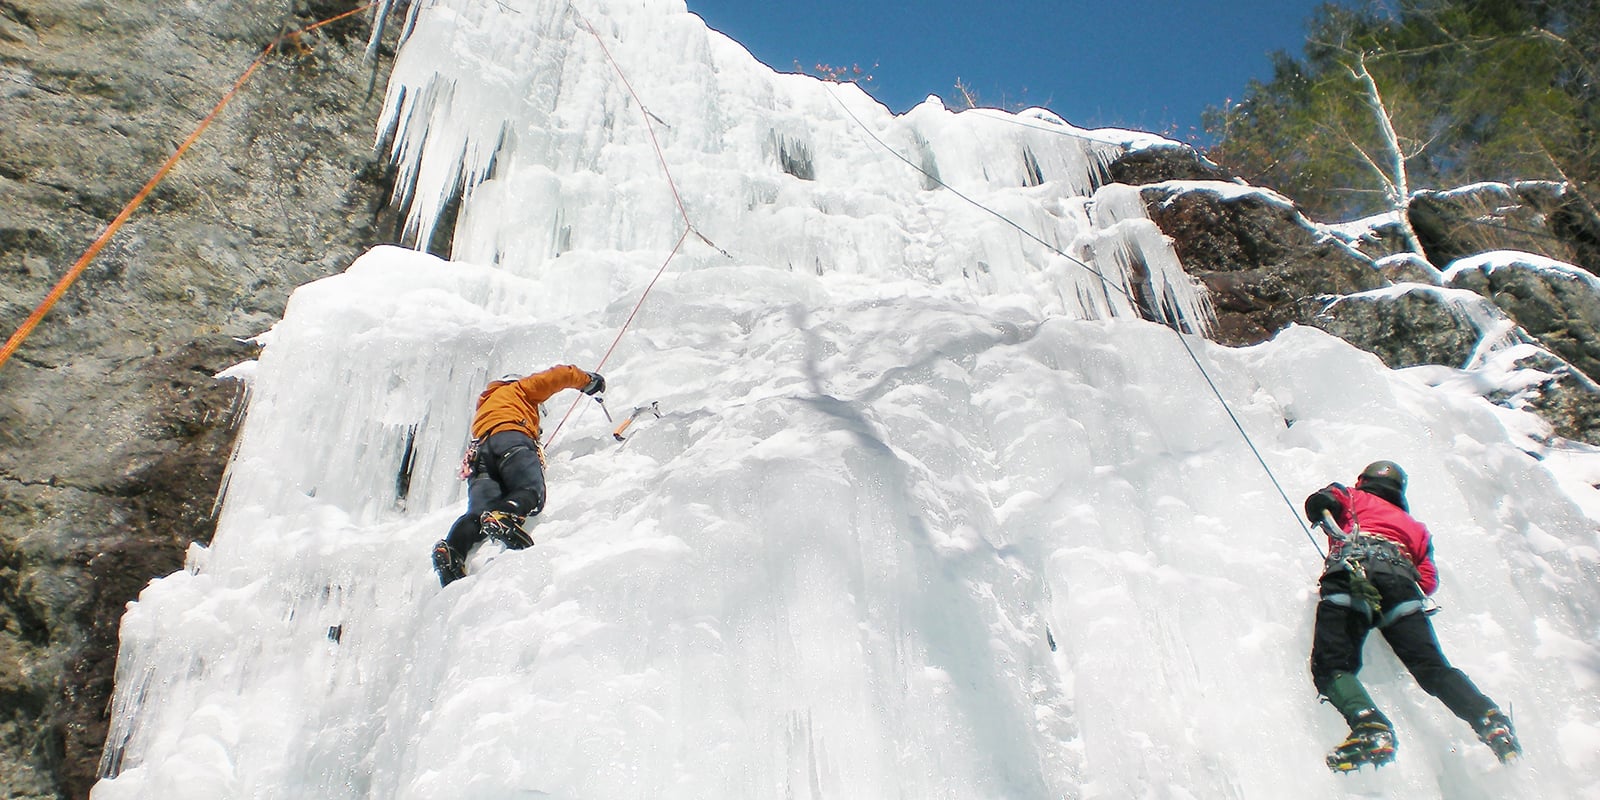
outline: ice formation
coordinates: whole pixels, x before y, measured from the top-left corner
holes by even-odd
[[[1600,694],[1594,453],[1542,444],[1474,394],[1433,387],[1315,330],[1293,328],[1268,345],[1232,350],[1203,340],[1207,305],[1127,187],[1106,184],[1105,165],[1141,134],[1076,129],[1049,113],[952,112],[933,100],[895,117],[855,87],[773,72],[671,0],[444,0],[414,4],[384,112],[415,244],[449,230],[452,261],[392,246],[372,250],[341,275],[300,288],[249,374],[253,391],[213,545],[193,548],[186,570],[152,583],[124,618],[113,728],[95,798],[1095,798],[1574,797],[1600,794]],[[1344,733],[1336,713],[1318,704],[1305,667],[1319,555],[1298,519],[1298,498],[1381,457],[1412,472],[1411,506],[1437,533],[1445,651],[1491,695],[1513,706],[1529,757],[1508,771],[1375,643],[1363,677],[1400,729],[1400,761],[1376,774],[1329,776],[1321,754]],[[660,403],[622,444],[590,400],[558,396],[547,416],[550,500],[527,551],[477,550],[466,578],[441,591],[426,555],[464,505],[454,474],[473,400],[487,377],[565,362],[606,373],[614,411]]]

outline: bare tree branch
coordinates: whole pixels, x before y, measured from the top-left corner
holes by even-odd
[[[1413,252],[1426,259],[1425,251],[1410,220],[1410,190],[1406,164],[1408,156],[1401,148],[1400,139],[1376,81],[1367,66],[1368,53],[1352,52],[1353,63],[1343,64],[1364,90],[1363,100],[1371,111],[1382,142],[1387,151],[1387,166],[1380,165],[1377,157],[1368,153],[1352,140],[1352,144],[1374,169],[1389,192],[1390,207],[1397,213],[1407,246]]]

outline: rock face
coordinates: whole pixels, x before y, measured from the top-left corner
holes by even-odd
[[[1564,191],[1562,185],[1544,181],[1505,183],[1483,183],[1447,192],[1421,191],[1412,200],[1411,219],[1430,261],[1442,267],[1455,260],[1486,251],[1509,250],[1529,252],[1583,267],[1591,272],[1600,272],[1600,217],[1576,193]]]
[[[1521,326],[1490,299],[1475,291],[1411,284],[1385,291],[1334,299],[1311,323],[1377,355],[1392,369],[1432,364],[1465,368],[1476,366],[1489,359],[1509,357],[1511,365],[1543,376],[1517,390],[1497,390],[1487,395],[1495,403],[1535,411],[1550,425],[1555,436],[1592,444],[1600,442],[1600,389],[1557,348]],[[1537,324],[1547,321],[1544,317],[1529,315]],[[1590,301],[1600,302],[1599,292]]]
[[[1580,271],[1542,268],[1531,259],[1522,259],[1498,268],[1463,265],[1451,272],[1448,285],[1470,290],[1491,300],[1548,348],[1590,377],[1600,376],[1600,279]]]
[[[293,286],[339,271],[368,246],[388,239],[386,172],[372,142],[381,95],[368,99],[368,85],[386,80],[387,58],[363,59],[372,20],[369,11],[302,37],[272,56],[8,363],[0,367],[0,796],[26,798],[84,797],[97,774],[121,610],[150,579],[180,569],[189,543],[210,541],[214,497],[231,445],[235,389],[211,376],[254,353],[241,339],[260,333],[276,321]],[[264,48],[280,34],[361,5],[353,1],[193,3],[178,0],[0,0],[0,334],[8,336]]]
[[[1142,193],[1149,215],[1171,239],[1186,270],[1201,279],[1209,290],[1219,319],[1214,338],[1224,344],[1241,345],[1263,341],[1291,322],[1305,321],[1313,309],[1304,306],[1302,299],[1322,294],[1344,294],[1378,287],[1385,282],[1369,260],[1340,241],[1318,231],[1285,198],[1263,190],[1246,191],[1236,184],[1216,182],[1168,181],[1142,187]]]
[[[1313,319],[1317,327],[1380,355],[1386,365],[1394,369],[1425,364],[1439,364],[1464,368],[1468,366],[1484,334],[1474,318],[1459,300],[1455,302],[1435,291],[1423,291],[1419,285],[1418,290],[1371,296],[1344,297],[1332,302]],[[1472,293],[1479,305],[1479,315],[1509,321],[1484,299]]]
[[[1202,156],[1192,148],[1174,143],[1170,146],[1145,148],[1128,153],[1108,166],[1107,173],[1111,181],[1132,186],[1140,186],[1170,181],[1206,181],[1235,182],[1234,177]]]
[[[1412,215],[1431,262],[1411,253],[1397,253],[1398,225],[1377,219],[1358,232],[1313,223],[1278,194],[1241,185],[1182,147],[1159,147],[1130,153],[1107,170],[1114,180],[1150,181],[1140,189],[1149,214],[1171,239],[1186,269],[1209,288],[1219,319],[1214,339],[1241,346],[1266,340],[1292,322],[1319,327],[1377,355],[1393,368],[1433,364],[1465,369],[1497,348],[1520,342],[1537,351],[1514,363],[1549,376],[1512,396],[1491,399],[1538,412],[1557,436],[1600,445],[1600,328],[1600,280],[1531,254],[1523,258],[1501,253],[1475,269],[1473,255],[1514,245],[1595,272],[1596,219],[1575,195],[1551,183],[1482,184],[1449,192],[1419,192]],[[1446,275],[1435,266],[1443,256],[1463,265]],[[1410,285],[1418,290],[1369,291]]]

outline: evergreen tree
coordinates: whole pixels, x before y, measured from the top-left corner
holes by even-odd
[[[1206,127],[1218,142],[1207,155],[1251,181],[1280,189],[1319,217],[1331,218],[1405,209],[1405,193],[1417,188],[1443,188],[1477,181],[1540,178],[1566,180],[1592,201],[1600,168],[1597,150],[1597,54],[1600,50],[1600,12],[1591,0],[1399,0],[1392,4],[1370,2],[1355,9],[1326,4],[1313,15],[1303,59],[1275,53],[1272,81],[1251,83],[1240,103],[1207,110]]]

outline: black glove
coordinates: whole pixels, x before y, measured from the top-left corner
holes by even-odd
[[[1328,490],[1324,489],[1307,497],[1304,506],[1307,519],[1313,522],[1321,521],[1324,511],[1331,513],[1337,518],[1338,514],[1343,510],[1343,505]]]
[[[597,373],[587,373],[590,379],[589,383],[580,390],[585,394],[592,396],[602,394],[606,388],[606,383],[604,377]]]

